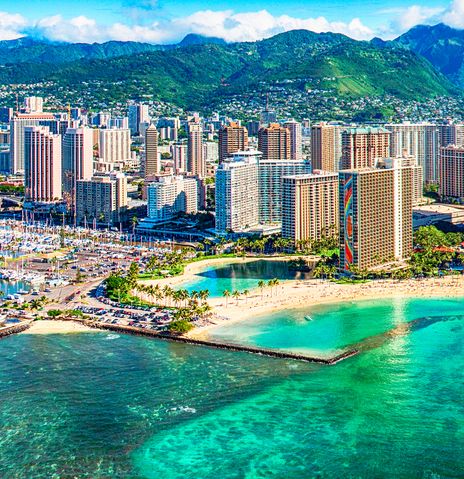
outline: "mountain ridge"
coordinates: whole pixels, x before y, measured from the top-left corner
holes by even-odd
[[[210,105],[215,99],[247,94],[251,91],[264,91],[276,85],[280,88],[353,98],[388,95],[409,100],[419,100],[433,97],[458,94],[458,90],[426,60],[403,46],[390,43],[380,45],[376,42],[357,41],[338,33],[316,33],[306,30],[291,30],[257,42],[226,43],[218,39],[190,36],[183,45],[167,46],[151,46],[148,50],[136,51],[148,44],[96,44],[92,55],[62,62],[62,56],[55,60],[52,53],[47,62],[41,60],[3,63],[0,85],[33,84],[49,81],[61,91],[65,101],[75,101],[69,92],[74,91],[77,98],[83,98],[82,92],[92,95],[103,102],[107,100],[122,102],[135,98],[150,97],[185,108],[197,109]],[[52,46],[51,51],[55,52],[68,47],[59,44]],[[39,58],[47,53],[44,45],[40,42]],[[112,56],[101,58],[107,48]],[[121,50],[127,54],[113,56]],[[87,48],[88,44],[81,44],[78,48]],[[0,44],[0,64],[2,57],[2,49]]]

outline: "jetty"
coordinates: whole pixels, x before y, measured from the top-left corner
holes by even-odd
[[[2,327],[0,329],[0,339],[5,338],[13,334],[16,334],[26,330],[30,327],[30,322],[28,321],[24,321],[22,322],[13,324],[13,325]]]
[[[358,354],[360,350],[354,349],[350,349],[330,358],[312,356],[301,353],[295,353],[287,351],[221,342],[198,339],[173,334],[117,324],[96,322],[83,319],[82,323],[91,328],[101,329],[119,333],[150,337],[162,340],[206,347],[223,350],[242,352],[269,357],[294,360],[327,365],[333,365]]]

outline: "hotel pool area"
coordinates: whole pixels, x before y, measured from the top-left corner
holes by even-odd
[[[312,307],[304,311],[282,313],[238,325],[221,328],[215,334],[233,340],[275,347],[312,349],[327,353],[379,335],[398,325],[426,317],[433,320],[400,336],[393,336],[334,366],[311,364],[103,332],[61,335],[16,335],[0,341],[0,469],[2,479],[43,479],[73,477],[99,479],[210,479],[221,477],[229,479],[371,478],[436,478],[461,477],[464,460],[464,415],[462,381],[464,365],[464,299],[397,299]]]
[[[231,292],[235,290],[242,291],[246,289],[250,290],[258,287],[258,282],[261,280],[267,281],[276,277],[279,281],[294,280],[304,280],[310,278],[310,273],[292,271],[289,267],[289,262],[281,260],[261,260],[257,259],[256,261],[237,263],[224,264],[217,266],[209,267],[195,275],[195,279],[178,286],[186,289],[190,292],[196,290],[209,290],[211,297],[220,297],[226,289]]]

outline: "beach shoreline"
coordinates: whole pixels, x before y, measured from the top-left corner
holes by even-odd
[[[35,335],[58,334],[63,334],[87,332],[95,332],[95,329],[89,327],[85,325],[75,321],[53,320],[38,320],[30,323],[30,327],[24,331],[19,334],[31,334]]]
[[[441,278],[428,278],[399,281],[395,280],[376,280],[358,284],[339,284],[325,280],[290,281],[282,283],[271,292],[270,288],[265,288],[262,296],[260,291],[255,288],[247,298],[241,298],[237,300],[229,298],[227,306],[224,298],[213,298],[208,301],[216,315],[210,323],[197,327],[188,334],[195,338],[204,337],[213,330],[226,324],[233,324],[249,320],[254,317],[275,313],[284,310],[307,309],[309,314],[311,308],[323,305],[341,303],[351,303],[366,300],[401,298],[431,298],[444,299],[464,297],[464,277],[458,276],[448,276]]]

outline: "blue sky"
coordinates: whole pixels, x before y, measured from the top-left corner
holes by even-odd
[[[314,0],[260,0],[234,1],[218,0],[214,2],[203,0],[176,1],[165,0],[79,0],[71,2],[64,0],[0,0],[0,39],[10,39],[28,35],[63,41],[101,42],[113,39],[145,41],[153,43],[165,43],[177,41],[190,32],[222,37],[229,41],[257,40],[280,32],[297,28],[304,28],[316,31],[332,31],[346,34],[357,39],[369,39],[373,37],[392,38],[420,23],[432,24],[442,22],[457,28],[464,28],[464,0],[425,0],[417,2],[374,0],[368,2],[360,0],[336,0],[332,1]]]

